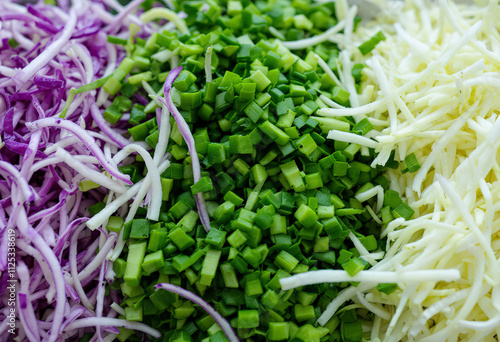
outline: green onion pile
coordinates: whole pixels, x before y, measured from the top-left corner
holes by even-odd
[[[196,305],[175,293],[154,287],[161,283],[170,283],[200,296],[228,320],[242,341],[362,341],[362,322],[372,318],[367,310],[342,309],[323,327],[317,325],[316,320],[329,303],[347,283],[313,285],[286,291],[282,290],[279,279],[316,269],[342,269],[353,275],[371,265],[360,256],[352,241],[358,241],[368,252],[384,252],[385,241],[379,237],[382,224],[387,224],[396,217],[410,218],[414,213],[389,186],[389,180],[382,175],[384,168],[369,166],[375,155],[373,149],[362,150],[360,145],[327,139],[328,131],[334,130],[364,135],[374,128],[367,119],[356,122],[350,117],[336,119],[317,116],[317,109],[329,107],[330,102],[349,108],[349,92],[336,84],[339,47],[326,39],[310,47],[290,51],[281,41],[296,41],[323,33],[337,24],[334,3],[317,3],[307,0],[279,1],[184,1],[177,3],[176,11],[183,11],[187,16],[177,30],[160,31],[145,39],[108,38],[111,42],[125,45],[128,54],[114,74],[97,84],[115,98],[103,117],[111,124],[117,123],[124,113],[129,113],[129,132],[134,141],[147,143],[154,150],[161,143],[156,112],[162,110],[163,85],[172,69],[182,67],[169,95],[189,127],[200,163],[200,179],[194,182],[192,158],[181,130],[171,115],[169,120],[171,129],[166,150],[171,155],[169,167],[161,174],[162,203],[157,220],[148,220],[148,208],[140,207],[134,218],[125,223],[121,216],[111,216],[106,228],[121,234],[127,245],[113,266],[117,277],[108,291],[119,291],[125,299],[121,305],[125,319],[142,322],[162,332],[161,342],[226,341],[226,336],[212,316]],[[362,202],[355,197],[378,186],[385,190],[381,224],[375,221],[367,206],[375,207],[375,196]],[[134,162],[119,168],[136,184],[149,172],[142,155],[137,155]],[[206,227],[201,223],[196,195],[203,198],[211,223]],[[120,328],[119,341],[140,341],[132,330]],[[370,52],[383,37],[378,35],[363,45],[363,54]],[[353,66],[352,72],[357,88],[361,81],[363,64]],[[378,289],[389,294],[398,287],[394,284],[381,284]],[[106,206],[101,202],[88,209],[94,216]],[[396,169],[399,164],[392,159],[385,165]]]

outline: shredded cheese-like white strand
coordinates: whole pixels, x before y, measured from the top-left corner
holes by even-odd
[[[354,133],[345,132],[337,130],[331,130],[328,134],[327,138],[330,139],[352,143],[353,143],[371,148],[377,148],[379,143],[375,141],[370,139],[363,136],[358,135]]]
[[[379,185],[378,185],[366,191],[355,195],[355,197],[358,201],[363,202],[379,194],[381,189],[382,189],[383,192],[383,188]]]
[[[326,104],[334,109],[347,109],[347,108],[337,103],[323,95],[320,95],[320,99]],[[317,114],[324,115],[324,114],[319,112],[323,110],[328,108],[322,108],[316,112],[319,113]]]
[[[401,174],[401,168],[387,171],[391,189],[398,191],[415,213],[412,219],[397,218],[382,229],[381,237],[387,237],[387,248],[383,259],[375,259],[369,254],[362,257],[373,265],[370,278],[355,287],[346,288],[329,304],[318,320],[319,325],[325,325],[343,304],[351,299],[375,314],[370,336],[372,341],[496,341],[500,332],[500,263],[500,116],[500,26],[497,19],[500,15],[499,1],[489,1],[485,7],[475,4],[459,4],[444,0],[433,2],[407,0],[399,6],[387,0],[378,0],[377,4],[386,12],[373,21],[359,26],[352,34],[350,65],[364,62],[363,79],[358,94],[360,101],[358,108],[342,108],[322,100],[332,108],[320,108],[317,115],[332,118],[340,116],[367,117],[375,129],[362,138],[372,141],[368,143],[378,154],[371,166],[384,165],[394,152],[394,158],[401,162],[413,152],[421,166],[417,172]],[[443,272],[453,268],[460,276],[448,282],[433,280],[418,282],[396,279],[399,289],[388,295],[375,290],[378,272],[417,272]],[[354,48],[381,30],[386,37],[370,54],[363,56]],[[348,132],[334,131],[328,137],[361,145],[367,141],[352,137]],[[384,202],[377,192],[377,208],[371,202],[366,211],[375,219]],[[375,198],[374,189],[356,195],[359,201]],[[339,71],[342,86],[346,89],[345,75]],[[302,276],[311,281],[316,277],[304,272]],[[318,281],[335,281],[323,275]],[[348,10],[343,10],[344,19]],[[356,239],[351,239],[357,248]]]
[[[399,272],[385,271],[375,271],[371,270],[359,272],[351,277],[346,271],[340,270],[321,270],[305,272],[290,277],[279,279],[283,289],[287,290],[298,287],[303,286],[327,282],[360,282],[383,283],[411,282],[418,283],[428,281],[443,281],[448,282],[456,280],[460,278],[460,272],[455,269],[442,270],[404,271]]]
[[[341,82],[340,81],[327,64],[319,55],[315,54],[314,53],[314,57],[318,60],[318,64],[325,72],[336,84],[337,86],[341,86]]]
[[[61,148],[57,148],[55,153],[55,157],[63,161],[68,165],[79,172],[82,176],[104,187],[121,194],[128,190],[121,184],[102,173],[92,169],[86,166],[76,158],[68,152]]]
[[[151,185],[151,177],[146,177],[129,188],[128,192],[118,197],[97,214],[95,215],[86,223],[89,228],[98,227],[106,220],[117,210],[124,204],[126,203],[143,189],[148,189]],[[116,245],[110,258],[111,261],[116,260],[120,255],[125,245],[125,241],[123,239],[123,234],[124,230],[122,229],[119,234]],[[158,171],[160,174],[166,170],[170,165],[170,161],[165,159],[158,167]],[[132,215],[132,210],[130,210],[125,220],[128,221],[134,217],[135,213],[134,211]],[[139,194],[138,197],[144,198],[147,190],[143,194]]]
[[[161,108],[161,114],[160,118],[161,123],[160,125],[158,143],[155,149],[153,157],[154,165],[158,166],[160,162],[164,157],[168,146],[168,142],[170,137],[171,131],[170,116],[170,112],[166,106],[162,105]]]
[[[206,52],[205,63],[206,83],[208,83],[212,81],[212,71],[211,66],[212,56],[213,46],[209,46]]]
[[[377,110],[383,109],[386,104],[384,100],[377,100],[377,101],[353,108],[322,108],[317,111],[317,115],[328,116],[334,116],[332,117],[341,116],[348,116],[367,115],[372,113]],[[320,97],[326,104],[325,99],[330,101],[326,103],[329,104],[331,102],[336,105],[339,106],[339,105],[332,101],[321,95]]]
[[[157,165],[153,160],[150,155],[142,146],[132,143],[131,143],[118,152],[114,157],[114,159],[119,160],[123,159],[127,155],[131,154],[132,152],[136,152],[140,154],[144,161],[148,170],[148,172],[145,178],[150,179],[150,184],[146,186],[148,182],[144,182],[129,211],[126,221],[129,221],[135,214],[135,212],[149,189],[149,185],[151,185],[152,197],[151,203],[148,207],[147,218],[154,221],[158,220],[161,204],[162,193],[160,173],[158,170]]]
[[[332,36],[344,29],[345,25],[345,20],[340,20],[337,24],[329,29],[323,33],[315,36],[299,40],[293,41],[287,41],[283,42],[284,46],[291,50],[301,49],[305,49],[308,47],[314,46],[321,43],[326,41]]]
[[[125,310],[121,307],[115,302],[114,302],[109,306],[114,310],[119,314],[122,315],[125,315]]]
[[[149,187],[151,184],[151,178],[144,178],[129,188],[126,192],[119,196],[86,222],[87,227],[93,230],[100,226],[123,205],[126,203],[137,194],[144,183],[150,183],[146,186]],[[158,168],[158,172],[161,173],[167,169],[170,164],[171,163],[167,160],[160,164]],[[122,241],[119,236],[118,243]],[[122,234],[122,231],[119,233]]]

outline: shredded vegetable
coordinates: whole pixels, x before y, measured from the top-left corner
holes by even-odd
[[[238,342],[239,340],[233,329],[227,320],[204,300],[200,297],[178,286],[172,284],[166,283],[162,283],[155,285],[155,290],[161,289],[173,292],[199,305],[212,316],[222,329],[228,338],[230,342]]]
[[[498,83],[499,59],[495,52],[500,43],[497,26],[492,24],[499,12],[498,3],[492,1],[481,4],[458,4],[443,0],[437,2],[403,2],[400,7],[391,7],[387,1],[379,2],[389,15],[382,15],[372,22],[360,26],[353,36],[354,43],[359,49],[354,56],[355,62],[365,64],[361,91],[363,98],[362,106],[350,109],[335,108],[318,110],[318,115],[339,119],[347,115],[369,119],[378,129],[369,137],[376,140],[378,154],[372,165],[385,165],[391,157],[401,161],[401,167],[388,171],[387,175],[391,180],[390,188],[403,194],[416,216],[409,220],[395,219],[381,234],[388,237],[387,255],[368,272],[434,272],[438,273],[454,269],[461,273],[458,280],[403,285],[389,294],[363,284],[347,289],[333,301],[317,322],[324,325],[349,298],[357,299],[377,317],[373,322],[370,338],[388,341],[474,341],[497,341],[499,309],[497,303],[499,274],[498,207],[499,178],[498,169],[499,128],[498,111]],[[369,309],[374,304],[385,311]]]
[[[18,340],[41,341],[78,340],[87,332],[96,333],[95,338],[102,341],[118,334],[116,327],[131,327],[159,337],[157,330],[114,318],[119,314],[108,306],[114,301],[120,301],[115,292],[106,295],[107,283],[113,279],[107,259],[117,240],[117,234],[102,229],[91,232],[85,225],[88,218],[108,193],[106,187],[118,194],[127,193],[131,177],[122,173],[111,157],[128,143],[119,122],[113,126],[103,120],[104,102],[97,100],[98,89],[90,87],[84,92],[73,91],[101,78],[107,70],[113,70],[125,55],[124,51],[108,43],[105,32],[109,30],[120,37],[127,34],[127,22],[139,20],[131,11],[139,5],[139,1],[126,8],[118,7],[118,16],[112,16],[101,2],[77,1],[70,7],[68,3],[60,2],[61,8],[42,4],[21,6],[7,0],[0,4],[2,28],[0,32],[0,113],[2,141],[0,152],[0,198],[0,271],[2,275],[1,298],[5,305],[0,312],[0,340],[6,341],[15,335]],[[14,311],[18,320],[8,316]],[[7,300],[16,297],[15,303]]]
[[[364,314],[351,311],[349,315],[334,317],[343,322],[326,328],[311,325],[349,280],[355,281],[384,256],[383,243],[379,238],[380,225],[388,224],[394,216],[409,219],[413,213],[394,191],[385,196],[389,181],[381,175],[384,169],[369,167],[379,143],[372,138],[373,125],[366,119],[334,119],[316,116],[321,109],[349,107],[358,103],[355,86],[359,84],[359,68],[342,59],[342,70],[337,56],[343,52],[334,44],[346,29],[352,34],[356,9],[347,10],[346,19],[336,24],[334,4],[301,5],[287,0],[258,5],[237,1],[184,2],[177,4],[178,16],[158,7],[141,15],[141,19],[156,27],[165,24],[161,18],[176,20],[171,30],[161,29],[144,39],[129,40],[129,53],[103,88],[115,97],[107,118],[113,120],[123,115],[116,109],[123,96],[140,99],[130,112],[128,132],[134,141],[152,148],[153,162],[157,163],[166,151],[171,157],[170,167],[160,170],[162,201],[149,190],[151,161],[147,155],[128,159],[122,169],[135,184],[116,200],[107,202],[104,208],[87,222],[88,227],[96,229],[104,225],[120,234],[112,257],[117,278],[110,287],[122,290],[125,319],[143,322],[164,332],[164,340],[209,341],[246,339],[280,341],[296,338],[306,341],[318,341],[323,337],[336,338],[344,333],[344,326],[353,326],[351,340],[359,336]],[[296,275],[334,268],[338,285],[316,285],[331,279],[323,276],[295,293],[280,284],[280,279]],[[415,278],[382,273],[368,279],[382,282],[385,276],[410,284]],[[457,276],[457,270],[450,270],[452,276],[425,272],[422,282]],[[118,210],[133,194],[138,193],[128,212]],[[151,207],[161,202],[160,214],[154,220],[149,214]],[[186,301],[164,291],[152,289],[162,286],[195,302]],[[118,339],[134,338],[133,331],[121,330]],[[277,32],[288,39],[286,43],[273,39]],[[113,158],[121,159],[127,152],[126,147]],[[144,195],[147,209],[138,206]],[[318,19],[313,22],[305,14]],[[381,212],[389,213],[382,220]],[[319,38],[307,39],[314,34]]]
[[[182,67],[179,67],[172,70],[167,77],[164,87],[164,93],[166,98],[165,102],[160,97],[160,102],[167,106],[176,121],[180,131],[187,144],[191,156],[193,172],[193,179],[195,183],[200,180],[201,176],[200,164],[195,146],[195,142],[191,132],[184,119],[173,102],[171,96],[171,90],[172,86],[182,69]],[[210,221],[204,199],[202,193],[197,193],[195,196],[201,221],[207,232],[210,230]]]
[[[500,104],[498,2],[490,1],[485,7],[452,4],[445,0],[429,3],[418,1],[393,4],[383,0],[384,13],[372,13],[376,20],[360,23],[357,12],[378,6],[349,6],[346,0],[192,1],[116,0],[45,1],[53,3],[22,6],[10,0],[0,3],[0,273],[0,340],[39,341],[160,341],[165,342],[308,341],[497,341],[500,316],[498,215],[500,123],[497,109]]]

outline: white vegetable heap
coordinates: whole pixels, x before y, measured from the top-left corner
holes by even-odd
[[[367,283],[345,290],[319,320],[323,325],[343,301],[350,298],[373,312],[376,318],[370,328],[372,340],[397,341],[401,340],[436,341],[497,341],[500,334],[500,237],[498,233],[500,226],[500,169],[499,165],[500,127],[499,111],[500,107],[500,12],[498,1],[491,1],[483,7],[458,5],[441,0],[432,4],[419,1],[391,4],[384,0],[380,5],[386,12],[369,25],[360,25],[353,37],[355,44],[361,44],[379,30],[383,31],[388,40],[379,43],[367,60],[357,50],[353,57],[355,61],[367,63],[361,99],[372,98],[369,102],[361,101],[358,108],[322,110],[322,116],[355,115],[356,119],[367,117],[382,132],[371,135],[378,141],[377,149],[380,153],[374,164],[384,164],[393,149],[399,161],[414,152],[422,167],[417,172],[402,174],[400,169],[390,171],[391,187],[406,197],[409,205],[416,211],[415,219],[407,221],[398,218],[384,230],[383,235],[388,237],[388,249],[385,258],[371,270],[406,272],[421,270],[458,269],[462,277],[454,282],[399,282],[399,290],[390,295],[380,293]]]

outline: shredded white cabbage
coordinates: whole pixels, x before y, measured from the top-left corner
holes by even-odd
[[[378,0],[377,4],[385,11],[372,22],[359,26],[352,36],[352,46],[358,46],[381,29],[387,38],[365,57],[353,47],[350,63],[366,63],[358,108],[319,109],[318,114],[327,117],[352,116],[358,119],[367,116],[379,132],[368,135],[377,141],[352,137],[349,133],[334,131],[329,137],[375,148],[379,154],[372,165],[384,165],[393,150],[399,161],[414,152],[421,166],[419,172],[402,174],[400,169],[388,171],[392,189],[399,191],[416,213],[412,220],[397,219],[383,229],[382,235],[388,238],[386,256],[361,276],[366,283],[342,290],[317,321],[324,326],[345,301],[352,299],[377,316],[371,324],[371,341],[497,341],[500,333],[500,265],[498,261],[500,254],[500,118],[500,41],[499,26],[500,8],[497,1],[487,1],[487,6],[455,4],[442,0],[437,2],[407,1],[399,7],[386,0]],[[445,272],[451,268],[460,273],[460,278],[450,282],[426,279],[418,283],[399,280],[399,289],[390,295],[382,294],[375,289],[379,272],[409,272]],[[357,196],[360,201],[376,195],[376,190],[372,189]],[[340,75],[341,86],[347,89],[344,76]],[[374,217],[378,211],[370,210]]]

